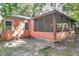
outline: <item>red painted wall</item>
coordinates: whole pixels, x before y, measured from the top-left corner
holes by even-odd
[[[55,42],[53,41],[59,41],[60,41],[64,39],[66,39],[74,34],[74,30],[73,32],[72,30],[70,34],[68,31],[60,32],[56,32],[56,39],[54,40],[55,36],[54,37],[54,32],[40,32],[34,31],[34,20],[30,20],[28,21],[29,25],[29,29],[24,31],[24,34],[20,37],[26,37],[31,36],[35,38],[42,38],[40,39],[44,38],[46,40]],[[8,30],[3,30],[2,34],[2,38],[5,40],[11,40],[11,36],[14,31],[15,30],[11,31],[13,30],[10,30],[6,31]],[[7,19],[12,20],[13,20],[13,23],[14,29],[19,25],[21,21],[24,21],[22,19],[16,18],[10,18],[6,19],[2,19],[5,20],[9,20]]]
[[[52,42],[59,41],[67,39],[73,35],[74,35],[75,32],[74,31],[68,32],[70,31],[57,32],[56,33],[56,37],[54,36],[54,32],[40,32],[34,31],[34,20],[30,20],[30,35],[35,38],[44,38],[45,40],[52,41]],[[55,38],[55,39],[54,40],[54,38]]]
[[[6,19],[3,19],[3,24],[5,20],[13,20],[13,24],[14,30],[3,30],[2,34],[2,38],[5,40],[11,40],[11,37],[15,29],[20,23],[22,20],[23,22],[23,19],[17,18],[10,18]],[[28,37],[30,35],[29,28],[28,30],[24,30],[24,34],[20,37]],[[29,21],[28,22],[29,24]]]

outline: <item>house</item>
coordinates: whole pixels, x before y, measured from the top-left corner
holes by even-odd
[[[31,36],[33,37],[42,39],[43,38],[49,41],[54,41],[52,42],[58,41],[65,40],[63,39],[68,39],[73,36],[74,32],[74,26],[75,20],[74,20],[71,18],[56,10],[52,10],[54,11],[51,11],[47,13],[45,13],[41,15],[34,17],[32,21],[31,19],[31,25],[30,23],[31,29]]]
[[[25,21],[26,21],[25,26],[26,27],[22,30],[24,31],[22,35],[20,36],[23,37],[28,37],[30,35],[29,26],[29,20],[32,18],[28,17],[27,17],[19,15],[13,15],[7,18],[3,18],[2,22],[3,24],[3,28],[1,37],[3,38],[1,39],[7,40],[11,40],[12,38],[13,33],[15,36],[17,33],[16,31],[19,31],[18,28],[24,27],[21,25],[23,25],[22,22]],[[21,33],[18,32],[18,33],[19,34]]]
[[[2,38],[6,40],[11,40],[12,38],[13,33],[15,33],[16,35],[15,29],[16,31],[17,27],[22,27],[24,26],[19,26],[21,22],[26,21],[24,27],[25,29],[22,30],[24,31],[22,35],[21,33],[21,38],[31,36],[31,37],[43,39],[54,42],[57,41],[59,41],[67,39],[73,36],[74,32],[74,26],[75,20],[74,20],[71,18],[56,10],[52,10],[54,11],[50,11],[41,15],[39,15],[33,18],[26,17],[18,15],[14,15],[7,19],[4,18],[2,22],[3,24],[3,26],[5,29],[4,24],[6,27],[6,29],[2,30]]]

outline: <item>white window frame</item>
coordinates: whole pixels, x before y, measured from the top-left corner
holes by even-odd
[[[6,21],[11,21],[12,23],[12,31],[14,28],[13,24],[13,20],[4,20],[4,24],[6,24]],[[7,31],[11,31],[11,30],[5,30]]]

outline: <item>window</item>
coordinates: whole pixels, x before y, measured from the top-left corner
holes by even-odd
[[[34,30],[37,31],[44,32],[44,20],[40,19],[35,19],[34,22]]]
[[[29,29],[29,24],[27,23],[25,23],[25,30]]]
[[[12,21],[5,21],[5,30],[12,30]]]

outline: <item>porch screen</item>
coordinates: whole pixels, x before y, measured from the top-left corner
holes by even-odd
[[[50,15],[46,15],[45,18],[45,32],[53,32],[53,14],[48,14]]]
[[[37,31],[44,32],[44,20],[43,20],[39,18],[38,20],[38,18],[34,20],[34,31]]]
[[[12,21],[5,21],[5,30],[12,30]]]
[[[67,18],[64,16],[63,16],[56,14],[56,30],[57,32],[62,31],[68,31],[69,29],[70,24],[69,23],[68,18]]]

